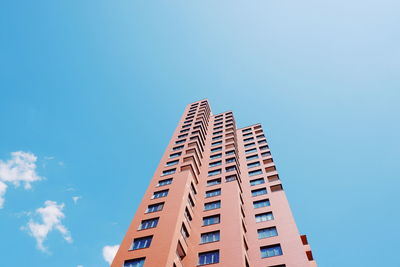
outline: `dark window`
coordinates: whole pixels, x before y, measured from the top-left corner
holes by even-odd
[[[276,236],[278,235],[276,227],[270,227],[268,228],[259,229],[257,232],[258,232],[258,238],[260,239]]]
[[[151,198],[155,199],[157,198],[166,197],[168,195],[168,191],[170,190],[167,189],[165,190],[163,190],[154,192],[153,197]]]
[[[255,201],[253,203],[253,207],[256,208],[260,208],[270,206],[270,201],[267,199],[263,199],[265,200]]]
[[[216,224],[220,223],[220,215],[214,215],[212,216],[204,217],[203,220],[203,225],[206,226],[214,224]]]
[[[173,174],[175,173],[176,169],[174,168],[175,169],[171,169],[163,171],[162,176]]]
[[[125,261],[124,263],[124,267],[142,267],[144,266],[145,258],[141,258],[137,259],[134,259]]]
[[[171,166],[175,165],[179,163],[179,160],[173,160],[175,161],[170,161],[166,163],[166,166]]]
[[[153,236],[146,236],[148,237],[136,238],[135,238],[132,246],[132,250],[142,249],[144,248],[148,248],[150,246],[152,239]]]
[[[171,150],[175,151],[183,149],[184,146],[182,145],[180,146],[175,147]]]
[[[214,190],[206,191],[205,197],[207,198],[210,197],[217,196],[221,194],[221,189],[216,189]]]
[[[159,181],[157,186],[163,186],[168,185],[172,183],[172,178],[167,179],[161,180]]]
[[[251,160],[259,158],[258,157],[258,155],[256,154],[251,156],[246,157],[246,160]]]
[[[213,202],[209,202],[204,204],[204,210],[208,210],[217,209],[221,207],[221,201],[215,201]]]
[[[150,213],[154,212],[161,211],[164,205],[164,203],[159,203],[155,204],[149,205],[146,211],[146,213]]]
[[[269,221],[274,219],[272,212],[268,212],[266,213],[256,214],[255,216],[256,222],[260,222]]]
[[[245,153],[248,154],[254,152],[258,151],[257,150],[256,148],[252,148],[254,149],[245,150]]]
[[[261,253],[261,257],[264,258],[276,256],[282,255],[283,253],[280,245],[278,244],[269,246],[261,247],[260,249]]]
[[[221,174],[221,169],[216,170],[210,171],[208,173],[208,176],[212,176],[216,175]]]
[[[215,232],[210,232],[201,234],[201,242],[202,244],[205,243],[215,242],[220,240],[220,231],[213,231]]]
[[[265,182],[264,178],[257,178],[259,179],[255,179],[250,181],[250,185],[253,186],[261,184],[264,184]]]
[[[221,184],[221,180],[219,177],[218,179],[208,180],[207,182],[207,186],[209,186]]]
[[[248,172],[249,176],[253,176],[257,175],[262,174],[262,170],[260,169],[258,170],[250,171]]]
[[[156,227],[158,223],[159,218],[155,218],[153,219],[143,220],[140,225],[139,230],[147,229]]]
[[[181,152],[177,152],[179,153],[174,153],[169,155],[169,158],[175,158],[180,156],[181,154]]]
[[[215,161],[217,162],[213,162],[209,163],[209,167],[214,167],[222,164],[222,161]]]
[[[214,152],[221,151],[222,149],[222,147],[218,147],[218,148],[211,149],[212,154]]]
[[[208,264],[217,263],[219,262],[219,251],[217,250],[218,251],[213,251],[201,253],[199,253],[199,261],[198,265],[204,265]]]
[[[253,197],[262,195],[267,194],[267,192],[266,188],[262,188],[260,189],[252,190],[251,192]]]
[[[219,154],[215,154],[210,156],[210,160],[211,159],[221,158],[222,154],[220,152]]]
[[[247,164],[248,169],[249,168],[252,168],[258,166],[260,166],[260,162],[256,161],[258,162],[255,162]]]

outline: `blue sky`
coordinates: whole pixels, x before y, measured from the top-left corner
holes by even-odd
[[[395,0],[354,1],[183,1],[169,2],[147,1],[77,1],[18,1],[4,0],[0,9],[0,112],[1,116],[0,147],[0,194],[7,184],[0,216],[0,247],[3,266],[17,266],[106,267],[102,249],[120,242],[186,104],[204,98],[209,98],[214,113],[233,110],[239,127],[259,122],[263,124],[279,172],[301,233],[307,233],[319,267],[393,266],[400,236],[397,194],[399,186],[400,42],[400,2]],[[16,163],[27,176],[23,177],[7,172]],[[34,231],[37,239],[45,237],[42,248],[35,242]],[[30,154],[10,154],[19,150]],[[48,229],[45,235],[37,229]]]

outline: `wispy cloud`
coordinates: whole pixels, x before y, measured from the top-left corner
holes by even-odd
[[[83,197],[79,196],[73,196],[72,199],[75,205],[76,203],[77,205],[78,200],[79,200]]]
[[[19,151],[11,153],[11,159],[7,161],[0,160],[0,208],[3,208],[5,200],[5,194],[8,187],[6,183],[11,184],[17,187],[23,184],[24,188],[27,190],[31,189],[32,187],[31,183],[44,179],[44,178],[39,176],[36,171],[36,165],[37,157],[33,154],[28,152]]]
[[[118,250],[119,246],[120,245],[108,246],[108,245],[103,247],[103,256],[104,260],[110,264],[110,266]]]
[[[44,242],[51,231],[56,231],[60,232],[62,236],[67,242],[71,243],[72,239],[71,235],[67,228],[62,224],[61,220],[65,218],[65,215],[62,211],[64,207],[64,203],[58,204],[54,201],[46,200],[43,207],[39,208],[35,211],[34,215],[38,215],[41,221],[40,223],[35,221],[31,218],[28,223],[23,229],[28,231],[28,233],[36,239],[38,249],[44,252],[48,251],[46,247],[44,246]]]

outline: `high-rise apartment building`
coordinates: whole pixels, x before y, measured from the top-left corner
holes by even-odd
[[[142,201],[113,261],[111,267],[192,267],[205,265],[235,267],[317,267],[305,235],[300,236],[290,209],[261,124],[257,124],[237,129],[232,111],[213,115],[207,100],[202,100],[188,105],[158,166]]]

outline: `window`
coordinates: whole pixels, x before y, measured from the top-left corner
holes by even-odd
[[[206,243],[215,242],[220,240],[220,231],[213,231],[215,232],[210,232],[201,234],[201,242],[202,244]]]
[[[218,132],[214,132],[213,135],[217,135],[222,133],[224,131],[216,131]]]
[[[265,146],[261,146],[260,149],[261,150],[267,150],[269,148],[266,144]]]
[[[169,174],[174,174],[176,170],[175,168],[173,169],[171,169],[163,171],[162,176],[171,175]]]
[[[209,167],[214,167],[222,164],[222,161],[217,161],[215,162],[211,162],[209,165]]]
[[[164,202],[160,203],[154,204],[148,206],[146,212],[147,213],[151,213],[155,212],[160,211],[163,209],[164,203]]]
[[[203,220],[203,226],[207,226],[209,225],[216,224],[220,223],[220,215],[214,215],[212,216],[204,217]]]
[[[257,178],[259,179],[255,179],[250,181],[250,185],[253,186],[261,184],[264,184],[265,182],[264,178]]]
[[[141,223],[139,227],[139,230],[142,230],[156,227],[158,223],[159,218],[153,218],[155,219],[150,219],[141,221]]]
[[[248,172],[249,176],[253,176],[257,175],[262,174],[262,170],[260,169],[258,170],[250,171]]]
[[[166,166],[171,166],[175,165],[179,163],[179,160],[173,160],[175,161],[170,161],[166,163]]]
[[[125,261],[124,263],[124,267],[142,267],[144,266],[145,258],[141,258],[137,259],[134,259]]]
[[[210,197],[217,196],[221,194],[221,189],[216,189],[214,190],[206,191],[205,197],[207,198]]]
[[[221,174],[221,169],[216,170],[210,171],[208,173],[208,176],[212,176],[216,175]]]
[[[180,156],[181,154],[181,152],[177,152],[179,153],[174,153],[169,155],[169,158],[175,158]]]
[[[181,233],[184,238],[185,239],[189,237],[189,233],[187,229],[186,228],[186,227],[182,222]]]
[[[258,141],[258,144],[263,144],[268,142],[264,139],[265,140]]]
[[[218,251],[213,251],[201,253],[199,253],[199,261],[198,265],[203,265],[217,263],[219,262],[219,251],[217,250]]]
[[[253,133],[250,132],[250,133],[243,134],[243,137],[249,136],[253,134]]]
[[[257,135],[257,139],[259,139],[265,137],[265,135],[263,134],[259,135]]]
[[[204,205],[204,210],[208,210],[217,209],[221,207],[221,201],[216,201],[212,202],[206,203]]]
[[[283,254],[282,251],[281,246],[278,244],[269,246],[261,247],[260,249],[261,253],[261,257],[264,258],[276,256],[282,255]]]
[[[186,134],[178,135],[178,138],[182,138],[188,136],[187,132]],[[185,131],[186,131],[186,130],[185,129]]]
[[[186,219],[188,222],[192,221],[192,217],[187,207],[185,209],[184,215]]]
[[[258,238],[260,239],[276,236],[278,235],[276,227],[270,227],[268,228],[259,229],[257,232],[258,232]]]
[[[163,190],[154,192],[152,199],[160,198],[162,197],[166,197],[168,195],[168,191],[170,190],[167,189],[165,190]]]
[[[211,144],[213,146],[222,144],[222,141],[217,141],[219,142],[215,142]]]
[[[157,186],[163,186],[168,185],[172,183],[172,178],[167,179],[161,180],[159,181]]]
[[[249,168],[252,168],[258,166],[260,166],[260,162],[256,161],[258,162],[255,162],[247,164],[248,169]]]
[[[188,125],[183,125],[182,128],[187,128],[191,126],[191,124],[186,124]]]
[[[218,140],[222,138],[222,135],[218,136],[212,138],[213,141]]]
[[[250,137],[245,139],[242,141],[247,142],[255,139],[254,138],[254,137]]]
[[[245,148],[251,147],[256,145],[255,144],[253,141],[253,143],[249,143],[244,145]]]
[[[181,139],[183,140],[179,140],[174,143],[176,144],[181,144],[186,142],[186,139]]]
[[[262,188],[260,189],[252,190],[251,193],[252,193],[252,197],[263,195],[268,193],[267,192],[266,188]]]
[[[253,207],[256,208],[260,208],[270,206],[270,202],[269,199],[263,199],[265,200],[254,201],[253,203]]]
[[[235,151],[233,150],[229,151],[228,150],[225,154],[226,156],[231,155],[235,155]]]
[[[221,151],[222,149],[222,147],[217,147],[219,148],[215,148],[211,149],[212,154],[214,152]]]
[[[219,177],[218,179],[208,180],[207,182],[207,186],[209,186],[221,184],[221,180]]]
[[[226,173],[227,172],[235,171],[236,170],[236,166],[231,166],[224,168],[226,169]]]
[[[247,129],[242,130],[243,133],[251,131],[251,128],[247,128]]]
[[[237,176],[235,175],[228,175],[230,176],[226,176],[225,180],[226,182],[230,182],[236,180],[237,178]]]
[[[263,157],[266,157],[271,155],[271,152],[264,152],[260,155]]]
[[[229,163],[236,162],[236,160],[233,156],[233,158],[226,159],[226,163]]]
[[[146,236],[148,237],[136,238],[134,239],[133,244],[131,250],[135,250],[139,249],[148,248],[150,246],[153,236]]]
[[[257,151],[257,149],[256,148],[252,148],[254,149],[245,150],[245,154],[247,154],[252,153]]]
[[[219,154],[215,154],[210,156],[210,160],[211,159],[221,158],[222,154],[220,152]]]
[[[189,131],[191,129],[184,129],[179,131],[181,132],[179,133],[184,133]],[[178,138],[180,138],[179,135]]]
[[[255,159],[259,158],[258,157],[258,156],[256,153],[255,155],[249,156],[246,157],[246,159],[247,161]]]
[[[183,149],[184,146],[182,145],[180,146],[175,147],[171,150],[175,151]]]
[[[272,212],[266,212],[268,213],[256,214],[255,217],[257,223],[260,222],[269,221],[274,219]]]

